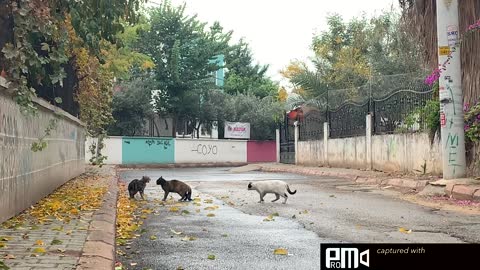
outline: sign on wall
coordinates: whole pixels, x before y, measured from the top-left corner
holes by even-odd
[[[243,139],[250,139],[250,123],[232,122],[225,122],[225,131],[224,138]]]

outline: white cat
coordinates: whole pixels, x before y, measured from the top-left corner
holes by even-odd
[[[283,181],[277,180],[271,180],[267,181],[263,181],[253,182],[255,183],[250,182],[248,185],[248,190],[256,190],[260,195],[260,199],[259,203],[260,203],[264,202],[263,197],[268,193],[273,193],[276,195],[276,199],[271,202],[273,202],[277,201],[280,197],[280,196],[284,198],[285,199],[283,203],[284,204],[285,204],[288,198],[286,191],[288,191],[288,193],[292,195],[296,193],[296,190],[292,192],[289,188],[289,185]]]

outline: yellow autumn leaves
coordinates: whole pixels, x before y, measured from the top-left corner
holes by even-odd
[[[126,245],[126,240],[134,237],[137,230],[142,223],[136,214],[136,212],[142,202],[136,200],[132,200],[128,197],[127,186],[122,182],[119,186],[119,196],[117,202],[117,215],[116,228],[117,234],[116,239],[117,244],[122,245]],[[142,213],[141,217],[145,216],[153,211],[149,209],[144,209],[140,211]]]
[[[22,214],[3,223],[3,227],[10,228],[20,227],[24,222],[28,221],[34,224],[42,224],[54,219],[67,223],[71,220],[79,217],[84,212],[89,212],[98,209],[101,205],[103,196],[107,189],[107,179],[98,175],[84,174],[68,182],[56,190],[47,197],[39,201],[36,205],[32,206]]]

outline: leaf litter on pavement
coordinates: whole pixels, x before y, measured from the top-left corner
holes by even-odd
[[[102,203],[103,196],[107,190],[108,184],[108,177],[101,176],[94,173],[85,173],[64,184],[48,196],[44,198],[21,214],[6,221],[1,225],[5,228],[17,229],[22,227],[25,223],[34,224],[43,224],[55,220],[61,221],[68,224],[72,219],[79,219],[83,212],[91,212],[98,209]]]
[[[47,248],[52,245],[60,244],[57,238],[47,242],[43,239],[38,239],[30,240],[29,232],[40,229],[45,225],[54,223],[59,225],[51,229],[54,231],[63,232],[64,228],[63,224],[68,224],[73,221],[81,223],[86,215],[91,213],[99,208],[103,201],[103,196],[107,191],[110,180],[110,176],[102,176],[94,172],[87,172],[69,181],[58,188],[50,194],[33,205],[20,214],[0,224],[3,228],[17,230],[27,230],[16,240],[21,241],[33,241],[28,243],[34,245],[34,249],[26,248],[26,252],[30,252],[32,257],[37,257],[47,253]],[[0,247],[6,247],[6,242],[11,241],[11,237],[1,237],[0,242]],[[14,259],[14,254],[7,254],[5,258]],[[66,236],[72,233],[66,232]]]

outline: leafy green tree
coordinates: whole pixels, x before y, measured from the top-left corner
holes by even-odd
[[[227,121],[238,122],[246,122],[250,123],[251,129],[251,139],[258,140],[271,140],[275,139],[275,130],[284,112],[283,104],[279,102],[276,98],[270,96],[263,98],[251,95],[238,94],[236,95],[229,96],[224,107],[226,109],[225,114],[225,118]],[[223,122],[219,125],[222,126]]]
[[[314,69],[309,69],[306,64],[293,62],[284,70],[283,75],[293,83],[296,89],[305,90],[298,93],[305,94],[305,98],[309,99],[324,95],[327,89],[352,89],[366,84],[371,77],[396,74],[417,72],[421,70],[421,61],[418,44],[408,34],[402,22],[399,18],[399,14],[394,11],[390,11],[369,19],[365,17],[355,18],[348,22],[344,21],[340,15],[333,15],[327,18],[328,30],[314,36],[312,46],[315,56],[312,62]]]
[[[108,129],[108,134],[113,135],[122,136],[120,135],[133,136],[138,135],[144,128],[147,119],[153,115],[153,107],[151,103],[153,86],[151,79],[147,78],[136,78],[131,81],[126,82],[121,84],[116,87],[118,90],[114,93],[112,105],[112,114],[115,121]]]
[[[276,95],[279,87],[276,83],[266,76],[266,71],[268,70],[268,66],[264,66],[253,63],[253,56],[248,44],[241,40],[238,43],[232,46],[230,51],[226,56],[226,67],[228,71],[226,74],[225,79],[224,92],[231,94],[235,94],[239,93],[246,94],[252,94],[261,98],[272,95]]]
[[[176,8],[167,2],[163,2],[159,7],[153,9],[149,15],[149,29],[140,32],[140,40],[137,45],[141,52],[149,56],[155,65],[153,72],[156,83],[157,94],[156,101],[156,110],[163,117],[170,116],[174,118],[181,117],[194,118],[201,99],[200,92],[214,87],[211,73],[218,69],[218,65],[210,61],[217,55],[227,53],[229,48],[228,43],[231,37],[231,32],[224,33],[219,23],[214,23],[208,30],[205,23],[201,22],[194,16],[185,15],[185,5]]]

